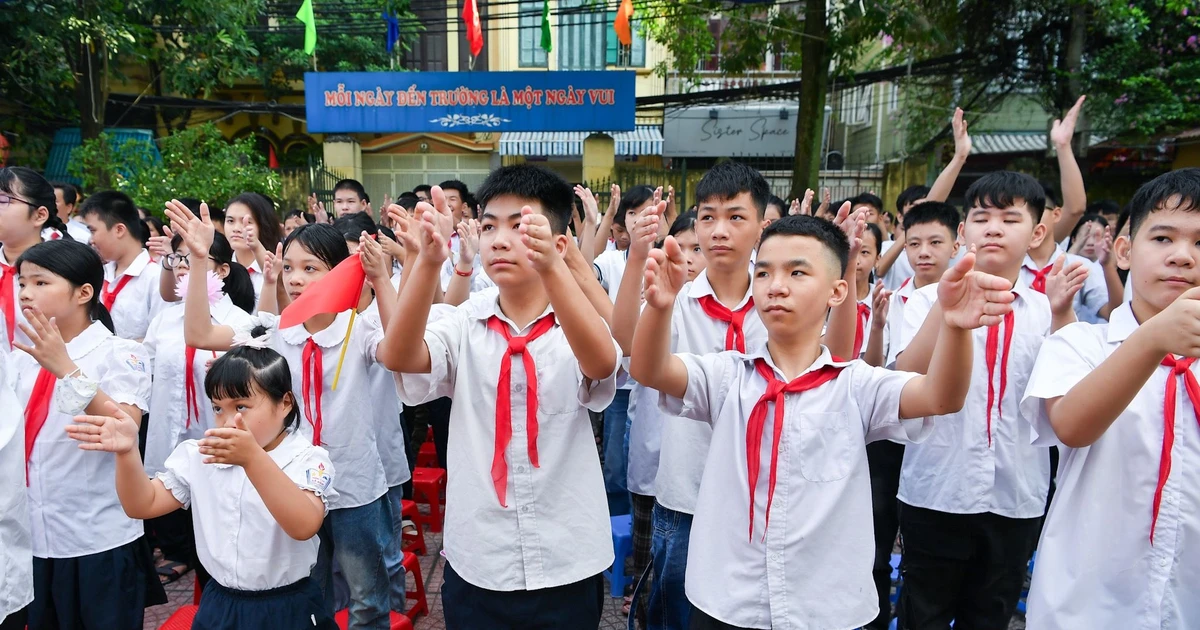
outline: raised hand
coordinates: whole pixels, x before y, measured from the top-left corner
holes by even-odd
[[[374,287],[378,282],[390,282],[391,271],[384,253],[382,245],[364,231],[360,234],[358,254],[368,279]]]
[[[793,200],[792,207],[788,214],[795,214],[803,216],[812,216],[812,202],[815,194],[812,189],[806,189],[805,193],[802,200]]]
[[[242,217],[243,231],[243,236],[252,251],[259,252],[265,252],[265,249],[258,238],[258,228],[249,214]]]
[[[1055,119],[1052,125],[1050,136],[1053,145],[1056,149],[1069,147],[1073,138],[1079,114],[1087,95],[1082,95],[1076,102],[1062,119]]]
[[[877,280],[872,299],[872,309],[871,313],[872,327],[872,334],[879,333],[885,328],[891,297],[893,292],[885,289],[882,282]]]
[[[551,270],[557,264],[564,264],[562,255],[558,252],[555,246],[555,236],[546,217],[540,213],[534,212],[530,206],[524,206],[521,211],[521,221],[519,230],[522,235],[522,240],[527,249],[527,256],[534,269],[540,273],[544,273]]]
[[[1194,287],[1183,293],[1158,314],[1150,318],[1143,326],[1151,335],[1150,339],[1159,353],[1190,357],[1200,357],[1200,287]]]
[[[410,225],[405,234],[416,229],[415,239],[420,258],[440,266],[449,256],[449,244],[448,239],[441,230],[441,219],[437,211],[427,203],[421,202],[417,207],[419,218],[414,225]]]
[[[665,240],[662,248],[650,252],[645,271],[643,296],[648,306],[661,309],[669,307],[674,301],[687,279],[687,269],[686,260],[682,251],[674,237],[668,236]]]
[[[968,123],[964,118],[964,114],[962,108],[956,108],[952,121],[952,125],[955,147],[955,157],[964,160],[970,155],[972,144],[968,131]]]
[[[266,254],[263,266],[263,275],[265,283],[273,283],[278,282],[282,274],[283,248],[282,240],[277,246],[275,252]]]
[[[677,216],[676,207],[675,191],[673,185],[667,185],[666,202],[666,214],[663,216]]]
[[[657,239],[666,206],[666,201],[661,201],[657,204],[646,206],[636,217],[631,225],[627,224],[630,235],[629,255],[644,258],[648,255]]]
[[[153,255],[159,258],[164,258],[173,253],[170,244],[174,234],[169,226],[163,226],[164,236],[153,236],[148,239],[147,246],[148,251]]]
[[[831,191],[828,187],[822,189],[822,200],[816,212],[816,216],[824,216],[828,211],[831,204]]]
[[[30,340],[30,346],[14,340],[13,346],[29,354],[44,368],[60,380],[78,368],[69,355],[66,344],[54,319],[48,317],[37,307],[31,306],[22,309],[27,322],[18,324]]]
[[[962,329],[971,329],[999,324],[1007,313],[1011,311],[1015,296],[1012,292],[1012,285],[1008,280],[974,270],[975,260],[975,251],[973,247],[965,256],[943,274],[937,288],[938,300],[941,306],[945,323],[950,326]]]
[[[1046,295],[1050,302],[1052,313],[1064,313],[1072,309],[1074,297],[1083,286],[1088,274],[1088,269],[1080,260],[1067,264],[1065,253],[1054,262],[1049,273],[1046,278]]]
[[[580,198],[584,209],[585,217],[585,225],[596,226],[599,220],[598,200],[591,190],[581,185],[576,185],[574,189],[575,194]]]
[[[618,184],[612,184],[610,188],[610,200],[608,208],[606,212],[610,213],[612,212],[616,212],[620,204],[621,196],[621,190]]]
[[[476,219],[465,219],[458,224],[456,231],[460,239],[460,245],[458,263],[468,267],[473,267],[475,258],[479,251],[479,242],[481,231],[481,227],[479,223]]]
[[[262,447],[245,425],[241,414],[237,413],[234,418],[234,426],[209,429],[205,433],[205,437],[198,442],[201,454],[207,456],[203,463],[220,464],[227,464],[243,466],[250,462],[253,457],[263,452]]]
[[[1111,226],[1101,228],[1096,223],[1099,233],[1099,239],[1096,243],[1094,251],[1097,257],[1096,262],[1104,266],[1116,260],[1111,256],[1114,243],[1114,238]]]
[[[862,235],[865,229],[866,221],[866,211],[864,207],[852,213],[850,201],[846,201],[842,205],[835,216],[833,223],[846,234],[852,252],[857,251],[861,246]]]
[[[201,203],[200,210],[200,217],[196,217],[188,208],[176,199],[166,203],[165,211],[174,232],[180,235],[192,253],[198,255],[207,255],[215,238],[216,231],[211,219],[209,209],[206,203]]]
[[[74,418],[75,425],[68,425],[65,429],[69,437],[80,442],[79,448],[83,450],[109,452],[123,455],[138,447],[139,425],[112,400],[104,403],[106,415],[79,415]]]

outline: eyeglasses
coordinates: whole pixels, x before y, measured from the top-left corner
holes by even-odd
[[[169,254],[164,257],[164,263],[166,267],[171,269],[180,268],[190,269],[190,259],[188,254]],[[216,263],[216,259],[210,256],[207,260],[212,260]]]
[[[30,206],[35,206],[32,202],[15,196],[7,193],[0,193],[0,206],[7,206],[14,201],[18,201]]]

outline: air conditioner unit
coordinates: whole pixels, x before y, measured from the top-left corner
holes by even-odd
[[[842,170],[845,165],[844,155],[839,151],[834,150],[827,153],[824,162],[824,168],[827,170]]]

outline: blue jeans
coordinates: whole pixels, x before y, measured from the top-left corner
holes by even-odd
[[[402,513],[403,485],[397,485],[389,488],[385,496],[391,513],[391,524],[395,542],[385,550],[384,557],[391,586],[391,610],[402,613],[406,611],[407,605],[405,570],[402,564],[403,554],[401,540],[403,530],[402,523],[403,518]]]
[[[630,514],[631,506],[627,485],[628,449],[628,429],[629,423],[628,408],[630,391],[618,389],[612,402],[605,411],[603,425],[604,429],[603,444],[604,459],[603,466],[603,477],[611,516]]]
[[[333,564],[335,559],[343,572],[349,589],[349,628],[357,630],[390,630],[390,600],[392,591],[387,559],[392,547],[398,548],[399,543],[393,528],[391,507],[386,494],[374,501],[359,507],[330,510],[319,532],[320,542],[317,561],[312,574],[320,587],[330,611],[334,609]]]
[[[647,607],[647,630],[688,630],[691,607],[685,593],[685,574],[693,515],[672,510],[655,502],[652,513],[652,534],[651,549],[653,568],[653,575]]]

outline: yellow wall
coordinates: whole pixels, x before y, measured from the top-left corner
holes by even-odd
[[[1172,165],[1173,170],[1188,167],[1200,167],[1200,144],[1181,144],[1177,146],[1175,158]]]

